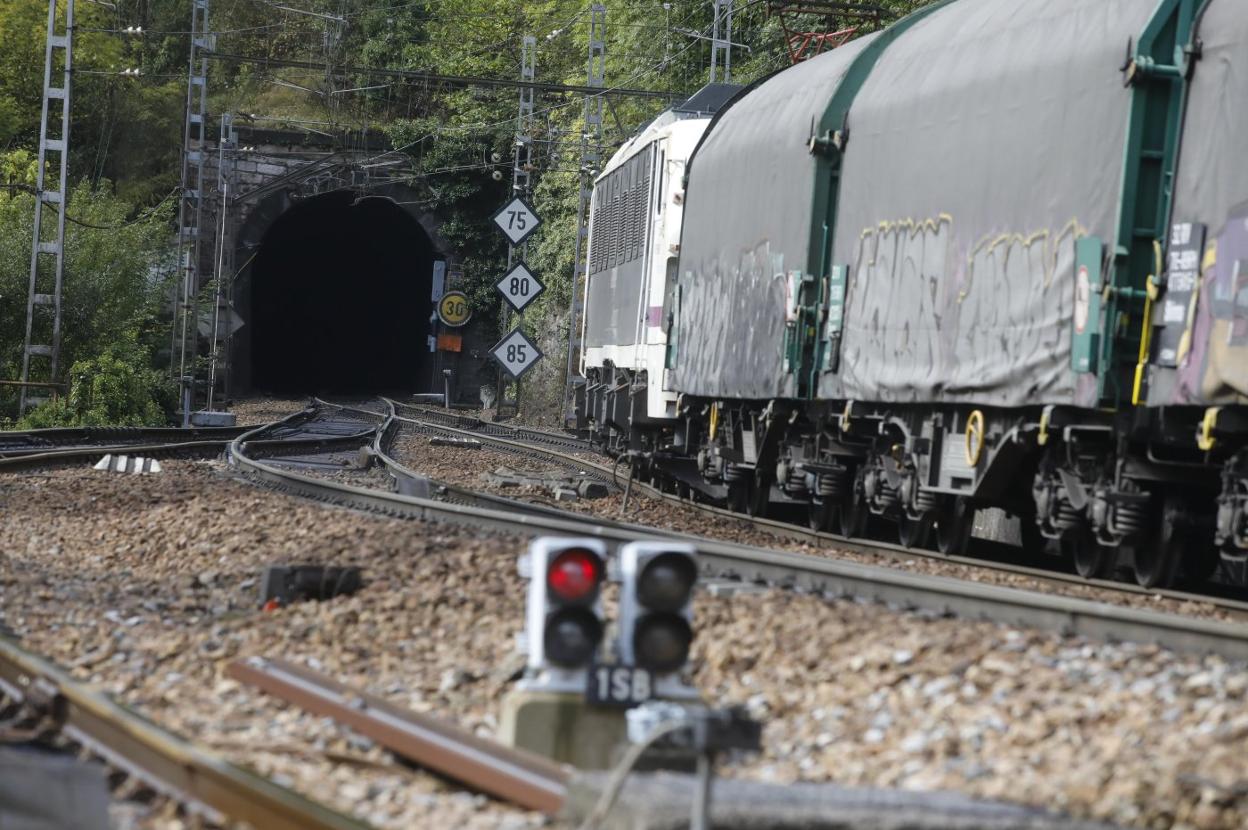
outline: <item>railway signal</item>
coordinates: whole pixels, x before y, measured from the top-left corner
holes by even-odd
[[[584,671],[597,657],[605,628],[601,605],[600,590],[607,574],[606,547],[601,541],[592,539],[540,538],[532,543],[529,554],[530,581],[528,592],[526,634],[529,669],[548,673],[546,687],[560,687],[578,691],[584,686]]]
[[[687,663],[693,638],[692,619],[692,602],[698,578],[697,552],[691,545],[666,542],[633,542],[622,547],[620,553],[621,590],[619,608],[617,653],[622,664],[650,671],[654,678],[654,694],[663,697],[680,697],[692,692],[679,679],[679,671]]]
[[[534,275],[523,261],[518,261],[496,284],[496,289],[516,312],[520,312],[545,291],[545,285]]]

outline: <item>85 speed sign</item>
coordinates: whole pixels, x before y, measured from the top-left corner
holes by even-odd
[[[491,351],[492,356],[513,379],[518,379],[541,359],[543,355],[537,346],[517,327],[501,340]]]
[[[438,304],[437,310],[438,316],[442,323],[449,327],[461,327],[471,318],[471,311],[467,296],[461,291],[452,291],[444,294]]]

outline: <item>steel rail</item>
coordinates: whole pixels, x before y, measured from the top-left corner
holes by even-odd
[[[559,517],[442,502],[432,499],[367,489],[282,469],[245,454],[246,434],[233,442],[229,455],[239,471],[250,480],[295,495],[392,516],[442,522],[522,536],[551,535],[598,537],[612,547],[640,539],[679,539],[696,543],[704,575],[780,586],[835,597],[858,597],[908,609],[918,609],[1088,637],[1097,640],[1152,642],[1178,651],[1211,652],[1236,660],[1248,659],[1248,627],[1091,601],[842,561],[818,556],[758,548],[642,526],[605,523],[595,517],[569,513]]]
[[[250,427],[194,427],[190,428],[166,427],[59,427],[19,431],[0,431],[0,457],[80,447],[116,447],[133,444],[183,443],[206,440],[230,440],[247,431]]]
[[[395,415],[393,405],[386,399],[388,411],[384,413],[316,399],[322,405],[367,415],[381,419],[372,447],[373,456],[383,465],[394,481],[398,493],[459,504],[562,519],[569,515],[568,511],[545,505],[477,491],[438,480],[412,470],[392,455],[392,446],[401,425],[408,421]],[[620,527],[633,527],[608,520],[600,520],[607,524]]]
[[[476,736],[460,728],[395,705],[382,698],[352,688],[323,675],[282,660],[253,657],[232,662],[225,671],[231,678],[258,688],[310,712],[332,718],[399,755],[479,791],[520,806],[553,815],[558,814],[566,798],[570,770],[543,757]]]
[[[485,421],[474,416],[462,415],[442,409],[382,397],[381,399],[392,407],[413,410],[432,422],[503,438],[528,439],[535,443],[594,453],[598,451],[591,441],[572,435],[524,426]]]
[[[157,457],[212,454],[223,451],[232,439],[255,427],[202,427],[185,429],[172,427],[95,427],[53,428],[23,431],[0,432],[0,471],[26,469],[101,457],[106,454],[119,453]]]
[[[554,463],[575,475],[598,480],[612,490],[620,492],[624,489],[612,469],[560,452],[552,452],[545,448],[524,442],[487,436],[488,440],[482,441],[477,437],[479,433],[467,432],[442,425],[398,416],[395,421],[426,435],[439,435],[449,437],[460,437],[471,436],[481,444],[495,450],[517,455],[523,458],[548,463]]]
[[[1133,583],[1104,579],[1086,579],[1075,574],[1039,567],[1033,567],[979,557],[941,554],[921,548],[908,548],[896,543],[858,538],[851,539],[836,534],[814,530],[799,524],[746,515],[665,492],[645,482],[634,480],[633,487],[655,498],[696,510],[710,517],[744,523],[775,536],[795,539],[823,548],[833,548],[900,559],[921,559],[982,569],[1064,585],[1092,588],[1139,596],[1159,597],[1179,602],[1206,604],[1248,618],[1248,602],[1218,596],[1171,589],[1148,589]],[[449,434],[470,437],[516,450],[525,449],[571,465],[585,466],[613,476],[615,468],[537,445],[530,445],[471,430],[407,419],[400,416],[398,420],[440,430]]]
[[[161,728],[104,695],[74,680],[68,673],[0,635],[0,689],[13,700],[27,705],[59,727],[65,736],[158,791],[217,823],[244,822],[265,830],[367,830],[368,825],[331,810],[198,747]]]
[[[136,444],[124,444],[112,446],[100,446],[80,447],[17,455],[8,457],[0,457],[0,471],[35,468],[76,461],[89,460],[113,453],[124,453],[130,455],[144,455],[152,457],[163,457],[183,455],[209,455],[221,452],[229,446],[231,439],[219,439],[176,443]]]

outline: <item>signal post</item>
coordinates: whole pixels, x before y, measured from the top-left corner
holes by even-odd
[[[611,768],[628,739],[627,714],[630,708],[654,700],[696,702],[698,693],[681,679],[692,642],[692,600],[697,580],[696,552],[686,544],[644,541],[623,546],[614,562],[602,540],[546,537],[534,540],[520,571],[529,578],[523,648],[527,657],[524,677],[504,700],[499,732],[501,741],[585,769]],[[603,612],[602,593],[613,577],[620,582],[619,609],[614,625]]]

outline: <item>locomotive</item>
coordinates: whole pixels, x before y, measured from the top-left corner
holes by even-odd
[[[908,546],[933,545],[951,555],[966,547],[978,511],[993,507],[1017,518],[1025,548],[1061,553],[1089,579],[1129,565],[1139,583],[1149,587],[1208,578],[1222,563],[1248,560],[1248,106],[1248,17],[1235,0],[936,0],[890,26],[742,88],[702,123],[686,160],[679,141],[667,145],[665,176],[631,179],[642,203],[670,211],[662,228],[640,216],[631,239],[606,218],[615,177],[659,146],[654,124],[618,153],[595,185],[587,287],[582,416],[591,434],[641,473],[749,515],[803,509],[812,527],[861,536],[874,523]],[[636,248],[647,251],[637,278],[625,274]],[[640,278],[642,290],[612,290]]]

